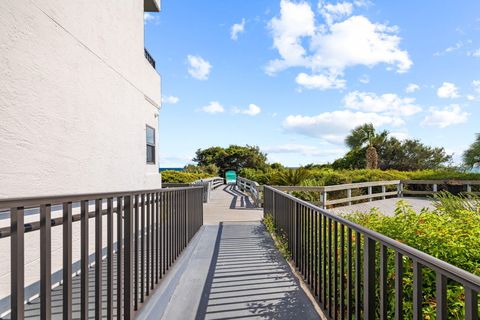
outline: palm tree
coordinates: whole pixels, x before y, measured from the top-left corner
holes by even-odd
[[[463,154],[463,160],[465,165],[470,168],[479,167],[480,165],[480,133],[476,133],[476,139],[470,146]]]
[[[301,184],[302,182],[310,177],[310,173],[309,170],[302,167],[295,169],[288,169],[283,171],[279,173],[275,180],[275,181],[278,185],[287,186],[297,186]]]
[[[366,147],[366,169],[374,169],[378,168],[378,154],[376,148],[382,145],[386,140],[388,136],[388,131],[385,130],[377,134],[373,124],[364,124],[353,129],[349,135],[345,138],[345,142],[348,147],[353,150],[357,149],[362,149]]]

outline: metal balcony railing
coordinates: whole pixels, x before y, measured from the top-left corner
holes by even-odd
[[[63,264],[61,280],[61,311],[64,319],[72,319],[72,312],[78,312],[75,318],[87,319],[90,305],[94,304],[96,319],[106,316],[109,320],[115,314],[129,320],[146,300],[182,251],[203,224],[202,187],[176,188],[108,193],[12,199],[0,200],[0,210],[8,209],[12,224],[0,232],[1,238],[10,237],[11,249],[11,309],[10,318],[15,319],[24,319],[26,306],[24,302],[30,298],[25,296],[25,247],[35,245],[40,246],[40,272],[39,312],[41,319],[50,319],[52,315],[52,294],[57,295],[58,289],[52,291],[52,229],[62,224],[62,256]],[[72,231],[80,233],[80,280],[72,281],[73,268],[72,253]],[[89,252],[89,226],[90,218],[94,219],[95,243],[94,267],[91,267]],[[40,243],[26,242],[25,233],[39,231]],[[36,222],[24,224],[24,217],[27,209],[29,221],[32,215],[40,215]],[[71,293],[80,291],[80,299]],[[106,235],[101,225],[106,222]],[[107,244],[105,249],[102,242],[106,237]],[[73,306],[75,299],[80,306]],[[52,219],[52,213],[59,217]],[[102,255],[106,250],[106,260]],[[94,274],[88,268],[94,268]]]
[[[156,65],[155,61],[148,51],[146,50],[148,49],[144,48],[144,53],[145,57],[147,60],[151,65],[154,69],[156,69]]]
[[[272,215],[277,229],[284,233],[293,262],[329,319],[404,319],[404,305],[409,307],[414,319],[423,319],[424,308],[433,306],[437,320],[449,319],[447,299],[453,290],[463,290],[463,295],[453,303],[463,305],[464,318],[470,320],[478,319],[480,282],[479,277],[399,242],[344,219],[316,206],[269,186],[264,186],[264,213]],[[428,275],[430,284],[434,283],[433,287],[426,288],[424,281]],[[429,300],[425,301],[424,293],[429,289]]]

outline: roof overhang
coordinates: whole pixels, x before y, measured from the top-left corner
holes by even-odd
[[[144,12],[160,12],[160,0],[144,0]]]

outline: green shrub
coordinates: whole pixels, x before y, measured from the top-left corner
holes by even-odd
[[[480,180],[480,174],[476,173],[466,173],[449,169],[437,170],[406,171],[388,170],[381,170],[377,169],[371,170],[366,169],[350,170],[336,170],[329,168],[303,168],[309,173],[304,175],[304,180],[301,185],[306,185],[305,180],[314,183],[313,185],[332,185],[372,181],[393,180],[446,180],[450,179],[467,180]],[[241,170],[240,176],[256,181],[261,184],[273,185],[288,181],[288,179],[279,179],[279,177],[285,176],[289,169],[279,168],[275,169],[259,170],[250,168]]]
[[[276,226],[275,225],[273,217],[271,214],[266,214],[262,221],[266,228],[269,233],[274,237],[276,241],[275,242],[277,248],[283,257],[288,260],[291,259],[291,254],[288,249],[288,244],[287,239],[284,234],[282,230],[278,230]]]
[[[366,213],[357,213],[345,215],[347,219],[364,226],[449,263],[474,274],[480,275],[480,206],[480,202],[478,198],[471,196],[454,196],[443,191],[438,195],[434,210],[423,210],[419,213],[414,211],[408,203],[402,200],[398,201],[394,216],[387,216],[374,209]],[[423,273],[424,279],[423,283],[424,319],[435,319],[436,298],[435,287],[435,273],[428,268],[424,268]],[[449,319],[463,319],[464,315],[463,305],[464,293],[463,287],[453,281],[449,281],[447,292]],[[413,275],[411,259],[404,258],[405,267],[404,278],[405,301],[412,301],[413,295],[412,283]],[[390,254],[388,268],[388,276],[391,281],[395,278],[393,258],[393,254]],[[412,304],[407,302],[404,306],[404,314],[406,319],[412,318]],[[389,285],[389,296],[394,294],[394,285]]]
[[[165,183],[191,183],[197,180],[212,177],[215,175],[204,173],[194,173],[179,171],[168,170],[161,173],[162,177],[162,182]]]

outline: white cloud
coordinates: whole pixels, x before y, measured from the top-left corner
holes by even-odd
[[[222,113],[225,111],[223,106],[218,102],[216,101],[211,101],[210,104],[201,108],[201,111],[212,114],[221,113]]]
[[[466,98],[467,96],[467,100],[471,101],[475,100],[475,96],[473,95],[467,95]]]
[[[397,126],[401,126],[406,123],[400,118],[369,112],[353,112],[349,110],[339,110],[337,111],[321,113],[315,116],[291,115],[286,117],[283,123],[284,129],[290,132],[301,134],[312,137],[321,138],[329,142],[337,143],[341,143],[350,130],[357,126],[367,123],[371,123],[378,127],[386,125]]]
[[[420,88],[420,86],[414,83],[411,83],[406,87],[405,92],[410,93],[412,93],[419,90]]]
[[[152,22],[158,22],[158,16],[151,14],[153,13],[145,12],[144,15],[144,24],[146,24]]]
[[[398,73],[407,72],[412,64],[407,51],[399,49],[400,39],[397,27],[386,24],[374,23],[364,16],[351,16],[353,9],[352,3],[344,2],[333,4],[320,4],[320,13],[324,18],[326,24],[316,24],[315,15],[308,3],[303,1],[295,3],[288,0],[281,0],[280,5],[280,16],[272,19],[268,25],[273,37],[273,45],[278,51],[280,58],[269,62],[266,67],[266,72],[271,75],[291,67],[303,67],[309,69],[313,76],[323,75],[324,79],[336,79],[343,75],[345,68],[360,65],[371,67],[381,63],[395,66]],[[339,86],[332,86],[328,88],[339,88]],[[318,86],[320,90],[326,86]]]
[[[245,19],[242,19],[241,23],[233,24],[231,28],[231,38],[232,40],[236,40],[238,39],[238,35],[239,33],[243,33],[245,29]]]
[[[178,97],[174,96],[164,96],[166,97],[162,97],[162,103],[169,104],[174,104],[178,103],[180,99]]]
[[[434,55],[435,56],[439,56],[444,55],[451,52],[456,51],[463,47],[464,45],[463,41],[459,41],[452,46],[448,47],[444,50],[439,52],[435,52]]]
[[[473,51],[468,53],[469,56],[477,57],[480,58],[480,48],[478,49],[477,49]]]
[[[352,16],[346,20],[332,25],[327,32],[319,32],[312,40],[311,46],[315,51],[312,61],[314,68],[324,68],[338,72],[342,71],[346,68],[351,66],[360,65],[373,66],[380,63],[384,63],[397,66],[397,72],[402,73],[408,71],[412,64],[407,52],[399,49],[400,38],[396,35],[398,27],[391,27],[385,24],[378,24],[370,22],[366,17],[360,16]]]
[[[472,85],[475,91],[480,94],[480,80],[474,80],[473,82],[472,80]]]
[[[383,113],[383,115],[404,116],[410,116],[419,112],[423,109],[415,104],[415,99],[406,97],[402,98],[397,95],[392,93],[388,93],[378,96],[374,93],[370,92],[364,92],[354,91],[347,94],[343,100],[346,108],[367,112]]]
[[[306,156],[322,156],[342,154],[345,150],[342,148],[334,147],[324,148],[320,148],[316,146],[307,145],[299,144],[282,144],[284,145],[269,146],[261,148],[263,152],[264,151],[268,153],[279,154],[300,154]]]
[[[363,83],[364,84],[368,84],[370,81],[370,79],[368,75],[363,75],[359,78],[359,82]]]
[[[202,80],[207,80],[212,67],[210,63],[199,56],[189,55],[187,57],[189,65],[188,71],[191,76],[197,79]]]
[[[251,116],[255,116],[259,114],[261,112],[261,108],[254,104],[249,104],[248,108],[244,109],[235,108],[233,111],[234,113],[243,114]]]
[[[318,75],[309,75],[303,72],[298,74],[295,80],[297,84],[301,85],[307,89],[317,89],[321,90],[345,88],[346,81],[342,79],[338,79],[337,77],[330,75],[327,76],[322,74]]]
[[[389,136],[396,138],[399,140],[405,140],[409,138],[410,138],[410,136],[407,132],[403,131],[394,131],[389,133]]]
[[[353,4],[349,2],[340,2],[335,4],[327,3],[324,4],[321,0],[318,5],[321,14],[325,20],[325,22],[329,25],[338,20],[342,18],[347,17],[351,15],[353,11]]]
[[[440,128],[444,128],[452,125],[464,123],[468,120],[469,113],[463,111],[459,104],[453,104],[442,109],[435,107],[429,108],[429,113],[422,122],[422,125],[427,126],[431,126]]]
[[[280,1],[280,18],[275,17],[270,21],[269,26],[273,36],[274,46],[278,51],[282,59],[278,60],[270,61],[266,68],[267,74],[272,74],[292,66],[302,66],[309,63],[305,57],[306,51],[301,43],[302,37],[313,36],[315,31],[315,16],[309,4],[305,2],[293,3],[287,0]]]
[[[458,89],[455,84],[448,82],[443,82],[442,86],[439,87],[437,91],[437,96],[441,98],[459,98]]]

